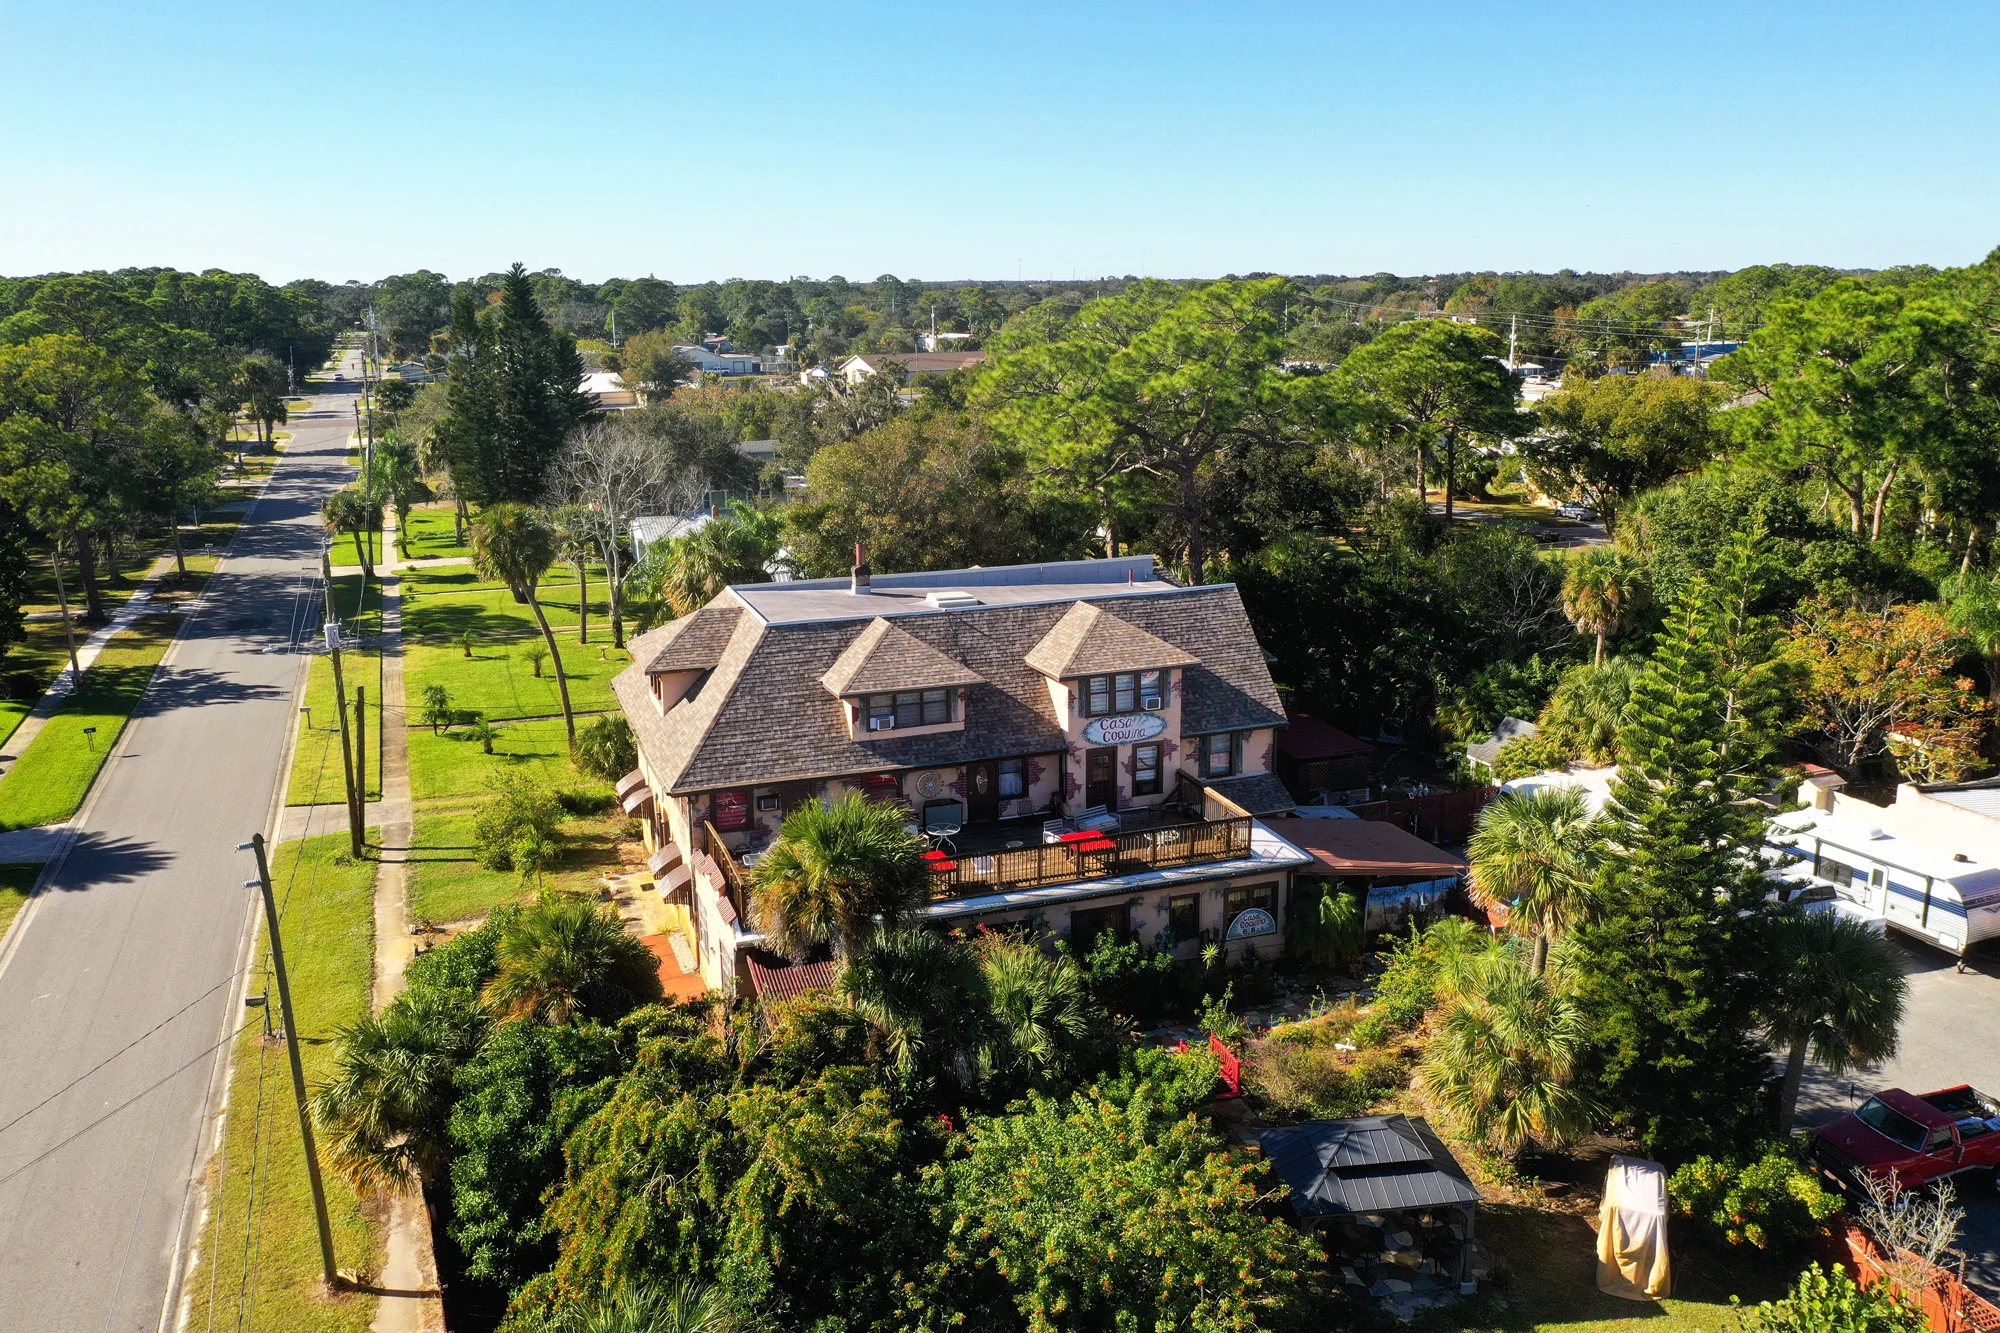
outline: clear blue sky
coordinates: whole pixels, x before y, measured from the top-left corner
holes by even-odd
[[[518,260],[592,279],[649,273],[683,282],[734,276],[965,277],[1582,268],[1664,270],[1783,260],[1854,266],[1967,263],[2000,243],[2000,5],[1822,3],[1149,5],[392,4],[0,3],[0,273],[164,263],[345,280],[428,266],[462,278]]]

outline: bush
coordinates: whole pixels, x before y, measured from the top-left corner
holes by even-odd
[[[475,821],[475,834],[481,865],[492,870],[515,870],[515,851],[527,838],[553,843],[564,814],[556,794],[528,773],[512,772],[495,779],[489,784],[492,793],[479,809]]]
[[[616,783],[637,765],[636,744],[629,721],[621,714],[609,714],[598,718],[585,727],[579,736],[575,764],[580,771],[610,783]]]
[[[1077,960],[1092,998],[1110,1012],[1146,1027],[1168,1018],[1184,1018],[1191,1015],[1195,1001],[1189,996],[1186,976],[1169,951],[1149,949],[1137,940],[1121,943],[1109,932],[1099,935],[1090,951]]]
[[[1370,1013],[1354,1030],[1369,1045],[1383,1045],[1393,1036],[1419,1026],[1436,1003],[1441,970],[1447,961],[1486,949],[1488,940],[1471,922],[1459,917],[1446,917],[1423,927],[1413,920],[1407,937],[1391,947],[1384,971],[1377,984],[1375,1002]]]
[[[1363,952],[1365,908],[1362,898],[1323,881],[1305,881],[1294,889],[1286,924],[1287,948],[1296,958],[1326,966],[1337,966],[1357,960]]]
[[[565,788],[556,793],[556,800],[566,814],[573,816],[590,816],[603,813],[615,807],[616,797],[612,791],[598,788]]]
[[[1800,1165],[1789,1144],[1771,1145],[1760,1158],[1747,1164],[1701,1156],[1679,1167],[1668,1183],[1674,1206],[1691,1217],[1710,1237],[1733,1246],[1749,1245],[1757,1249],[1796,1252],[1825,1231],[1825,1223],[1840,1207],[1840,1198],[1822,1187],[1818,1178]]]
[[[1146,1105],[1166,1121],[1178,1120],[1215,1097],[1220,1068],[1219,1058],[1203,1043],[1180,1051],[1154,1046],[1129,1047],[1123,1052],[1117,1070],[1100,1077],[1094,1088],[1107,1102],[1130,1109],[1143,1087],[1147,1092]]]
[[[1841,1266],[1825,1270],[1815,1263],[1802,1274],[1790,1293],[1778,1302],[1764,1302],[1748,1311],[1743,1320],[1744,1333],[1920,1333],[1929,1326],[1924,1315],[1904,1308],[1882,1286],[1864,1293]]]

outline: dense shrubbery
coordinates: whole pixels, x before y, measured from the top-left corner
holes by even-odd
[[[1930,1326],[1925,1316],[1897,1302],[1883,1285],[1863,1292],[1843,1268],[1836,1265],[1825,1270],[1815,1263],[1802,1274],[1789,1294],[1776,1302],[1763,1302],[1746,1312],[1742,1326],[1746,1333],[1921,1333]]]
[[[1824,1233],[1826,1221],[1840,1208],[1840,1196],[1823,1188],[1818,1176],[1801,1166],[1790,1145],[1776,1144],[1751,1161],[1734,1161],[1702,1156],[1681,1166],[1668,1181],[1674,1206],[1710,1236],[1726,1244],[1791,1253],[1800,1252],[1812,1239]]]
[[[481,865],[494,870],[525,869],[544,864],[553,846],[564,814],[559,796],[529,773],[506,772],[491,780],[492,793],[481,805],[475,819],[475,833]]]

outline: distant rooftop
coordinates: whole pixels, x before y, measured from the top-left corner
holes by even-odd
[[[2000,780],[1990,780],[1959,784],[1942,784],[1921,786],[1917,789],[1926,797],[1990,818],[2000,818]]]
[[[1151,554],[1129,557],[943,571],[875,574],[870,593],[854,594],[847,578],[732,585],[732,592],[767,624],[866,619],[993,606],[1015,606],[1176,591],[1179,586],[1158,577]]]

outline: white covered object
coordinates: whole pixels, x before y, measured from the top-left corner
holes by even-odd
[[[1670,1293],[1671,1280],[1667,1232],[1667,1200],[1666,1173],[1660,1163],[1615,1155],[1607,1174],[1600,1215],[1597,1280],[1602,1292],[1630,1300],[1653,1301]]]

